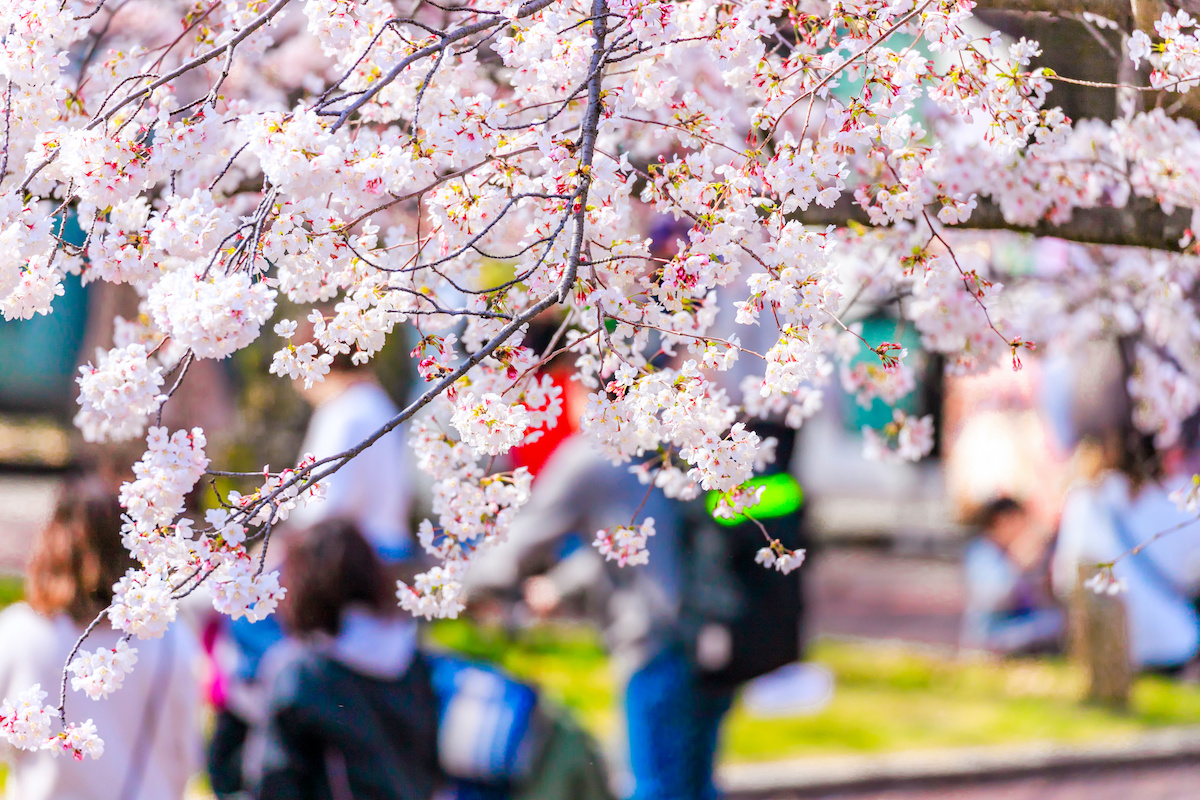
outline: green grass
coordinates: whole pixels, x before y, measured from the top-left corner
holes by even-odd
[[[835,675],[835,695],[826,709],[808,716],[762,718],[736,706],[727,723],[722,754],[727,761],[747,762],[794,757],[1025,743],[1039,741],[1078,743],[1125,738],[1159,727],[1200,724],[1200,687],[1153,677],[1138,678],[1127,713],[1083,703],[1084,675],[1061,659],[1028,659],[1008,661],[959,660],[894,644],[823,640],[812,647],[812,658]],[[516,675],[539,685],[547,696],[571,708],[594,734],[608,742],[620,724],[615,679],[599,637],[589,628],[560,626],[532,628],[510,638],[506,633],[461,621],[443,621],[432,626],[432,638],[443,646],[501,665]],[[21,577],[0,576],[0,608],[21,598]]]
[[[23,589],[24,577],[17,575],[0,575],[0,609],[17,602],[21,600],[23,596]]]
[[[816,715],[764,719],[736,706],[726,726],[723,749],[725,760],[744,762],[792,757],[1011,744],[1046,741],[1077,743],[1122,739],[1157,727],[1200,724],[1200,688],[1153,677],[1138,678],[1127,713],[1082,703],[1083,674],[1060,659],[1029,659],[1010,661],[957,660],[892,644],[825,640],[815,644],[811,657],[835,674],[835,695],[830,704]],[[502,634],[459,621],[435,625],[433,638],[449,647],[500,663],[519,676],[539,684],[548,695],[570,706],[596,735],[607,739],[619,721],[613,705],[617,687],[598,639],[586,629],[533,629],[510,641]]]

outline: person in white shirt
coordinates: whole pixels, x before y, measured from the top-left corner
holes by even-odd
[[[186,626],[176,624],[160,639],[134,641],[138,662],[122,687],[105,699],[93,700],[82,693],[69,691],[66,698],[68,719],[93,720],[106,745],[101,758],[77,761],[44,751],[28,752],[1,745],[0,750],[9,766],[5,789],[8,800],[180,800],[188,781],[200,767],[202,746],[199,712],[199,647]],[[64,661],[85,627],[111,602],[111,587],[133,563],[120,541],[121,513],[115,494],[96,481],[67,484],[52,520],[35,544],[26,576],[26,603],[15,604],[0,613],[0,696],[13,697],[37,683],[52,696],[47,701],[56,703]],[[103,619],[86,641],[84,648],[115,647],[120,637]]]
[[[1191,479],[1180,470],[1164,478],[1143,478],[1141,469],[1113,469],[1104,472],[1093,482],[1076,485],[1068,494],[1064,505],[1052,572],[1056,592],[1065,598],[1076,586],[1080,565],[1096,565],[1113,561],[1160,533],[1187,521],[1192,516],[1180,511],[1169,495]],[[1126,606],[1131,663],[1137,668],[1175,673],[1200,652],[1200,620],[1192,600],[1200,591],[1200,528],[1184,528],[1152,543],[1136,554],[1125,556],[1114,566],[1113,575],[1124,586],[1121,596]]]
[[[414,552],[409,522],[413,490],[413,481],[404,427],[398,427],[380,438],[322,482],[327,486],[324,500],[296,508],[288,517],[288,527],[294,530],[307,529],[332,519],[350,520],[370,544],[392,578],[407,567]],[[223,623],[216,640],[232,643],[234,670],[221,674],[230,702],[218,709],[209,750],[207,767],[214,792],[219,798],[238,797],[246,790],[243,779],[243,749],[255,709],[242,698],[260,698],[259,661],[286,637],[275,615],[251,624],[245,619]],[[369,367],[354,366],[349,353],[336,355],[324,380],[301,392],[314,409],[299,456],[311,454],[319,460],[345,452],[365,440],[397,415],[398,410]],[[284,569],[281,581],[287,586],[290,579]]]
[[[354,522],[386,564],[406,559],[412,552],[409,519],[413,490],[413,481],[403,427],[386,434],[325,480],[327,491],[324,501],[296,509],[288,520],[298,527],[308,527],[326,519],[343,518]],[[324,380],[303,391],[306,398],[315,408],[301,449],[301,455],[310,454],[320,459],[341,453],[361,442],[397,415],[397,408],[369,368],[352,366],[349,355],[338,355]]]

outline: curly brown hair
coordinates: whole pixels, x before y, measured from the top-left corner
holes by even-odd
[[[25,586],[27,602],[40,613],[49,617],[64,612],[79,624],[87,624],[111,603],[113,586],[135,563],[121,542],[122,510],[115,493],[99,479],[72,479],[65,485],[49,524],[39,533],[28,562]]]

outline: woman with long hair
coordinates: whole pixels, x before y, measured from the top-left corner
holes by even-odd
[[[134,675],[107,698],[95,700],[80,692],[69,691],[65,697],[70,718],[94,721],[105,743],[103,757],[81,761],[54,756],[50,751],[10,751],[4,754],[10,765],[5,788],[9,800],[177,800],[183,796],[187,780],[198,770],[201,748],[198,715],[198,684],[194,673],[198,648],[187,629],[172,625],[161,639],[130,641],[137,654]],[[63,660],[88,626],[99,619],[83,647],[90,650],[116,647],[120,638],[102,615],[112,599],[112,587],[134,563],[121,543],[122,510],[113,491],[96,478],[68,481],[48,525],[38,535],[26,570],[25,601],[0,611],[0,696],[12,696],[34,684],[55,695],[62,679]]]

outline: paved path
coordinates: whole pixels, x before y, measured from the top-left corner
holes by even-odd
[[[878,549],[859,548],[826,550],[814,558],[809,578],[813,620],[817,634],[835,634],[951,645],[957,642],[960,617],[964,602],[962,571],[958,562],[944,559],[901,556]]]
[[[954,787],[873,791],[865,793],[802,795],[807,798],[826,800],[1194,800],[1200,796],[1200,765],[1178,765],[1093,771],[1089,774],[1069,776],[1049,776]]]

